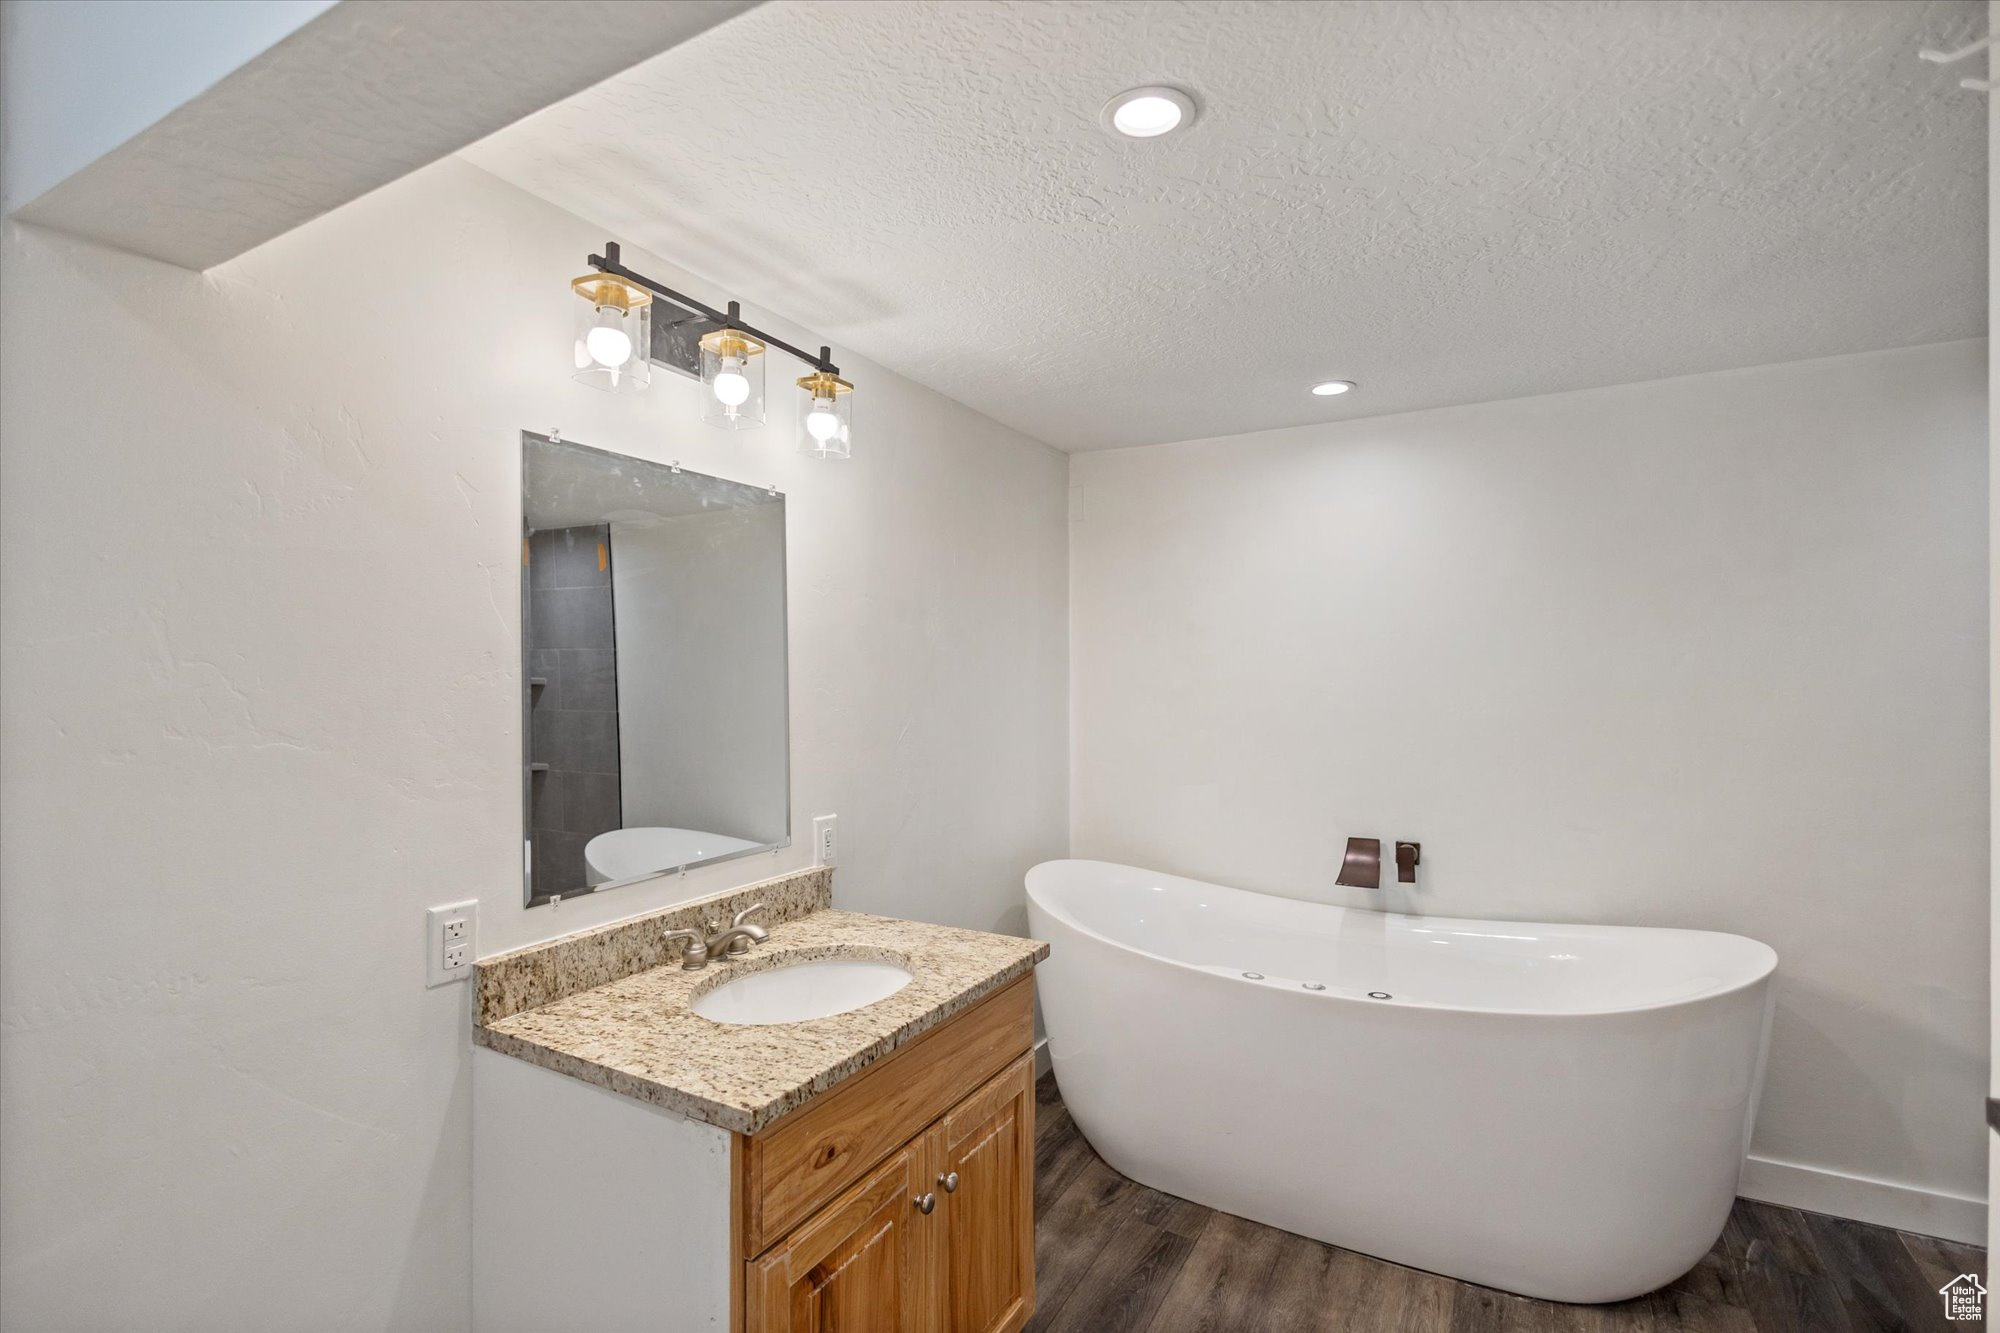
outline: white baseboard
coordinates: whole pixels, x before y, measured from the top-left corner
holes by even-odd
[[[1981,1246],[1986,1243],[1987,1209],[1986,1200],[1752,1155],[1746,1160],[1738,1191],[1743,1197]]]
[[[1034,1043],[1033,1051],[1035,1064],[1035,1074],[1038,1079],[1050,1072],[1052,1065],[1048,1050],[1047,1037],[1042,1037]]]

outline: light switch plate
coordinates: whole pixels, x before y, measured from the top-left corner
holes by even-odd
[[[426,930],[427,988],[467,979],[474,974],[472,965],[477,949],[477,899],[429,908],[426,914]]]
[[[837,860],[837,816],[830,814],[815,817],[813,823],[814,845],[814,865],[819,866],[834,866]]]

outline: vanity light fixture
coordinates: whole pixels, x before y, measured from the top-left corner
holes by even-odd
[[[1191,95],[1181,89],[1161,84],[1130,89],[1111,98],[1101,111],[1101,122],[1106,128],[1128,138],[1157,138],[1184,127],[1194,121],[1196,106]]]
[[[611,392],[635,391],[646,388],[651,379],[650,346],[650,308],[654,296],[644,288],[615,275],[595,272],[573,279],[571,287],[584,303],[576,308],[573,378]]]
[[[1311,389],[1311,393],[1317,396],[1327,397],[1345,394],[1353,390],[1356,386],[1354,382],[1343,380],[1330,380],[1315,384]]]
[[[578,315],[576,378],[609,391],[641,386],[650,381],[652,352],[650,309],[659,300],[712,327],[699,339],[699,366],[703,392],[702,420],[723,429],[740,429],[765,424],[765,353],[774,347],[810,365],[811,373],[797,381],[804,396],[799,415],[800,450],[822,458],[849,458],[852,384],[842,378],[825,345],[816,356],[745,322],[735,301],[721,311],[624,267],[618,243],[607,241],[603,253],[587,259],[594,272],[573,280],[572,287],[588,304]]]
[[[731,302],[729,309],[730,323],[700,338],[700,365],[703,388],[703,421],[723,429],[742,429],[762,426],[765,422],[765,342],[740,329],[737,303]]]

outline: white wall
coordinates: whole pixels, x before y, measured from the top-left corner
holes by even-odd
[[[8,0],[0,8],[0,130],[6,148],[0,155],[0,210],[9,213],[154,123],[328,9],[333,0]]]
[[[464,1329],[469,1315],[468,989],[423,989],[424,906],[476,895],[484,954],[806,864],[807,845],[551,909],[520,907],[519,431],[526,426],[788,492],[795,810],[841,815],[840,902],[865,909],[986,928],[1022,929],[1021,870],[1065,849],[1065,462],[1059,454],[856,358],[856,457],[836,467],[792,453],[788,404],[762,433],[728,434],[698,424],[692,384],[669,377],[638,398],[611,397],[569,381],[570,279],[603,233],[458,161],[444,161],[202,276],[7,223],[0,247],[0,917],[0,1323],[23,1330]]]
[[[1977,1108],[1986,1079],[1987,674],[1984,343],[1968,342],[1072,458],[1073,851],[1290,896],[1473,916],[1668,925],[1736,931],[1770,942],[1781,956],[1779,1009],[1756,1154],[1819,1172],[1761,1168],[1751,1185],[1835,1210],[1976,1235],[1985,1171]],[[1344,838],[1420,839],[1425,862],[1415,897],[1334,887]],[[1823,1172],[1878,1178],[1880,1189]]]
[[[784,508],[774,503],[611,525],[611,566],[617,659],[620,791],[623,827],[682,827],[768,844],[785,838],[787,772]],[[809,821],[794,836],[809,837]]]

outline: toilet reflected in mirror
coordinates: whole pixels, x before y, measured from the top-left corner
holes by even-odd
[[[528,905],[786,845],[790,834],[784,497],[769,490],[525,432],[521,607],[524,653],[524,861]]]

